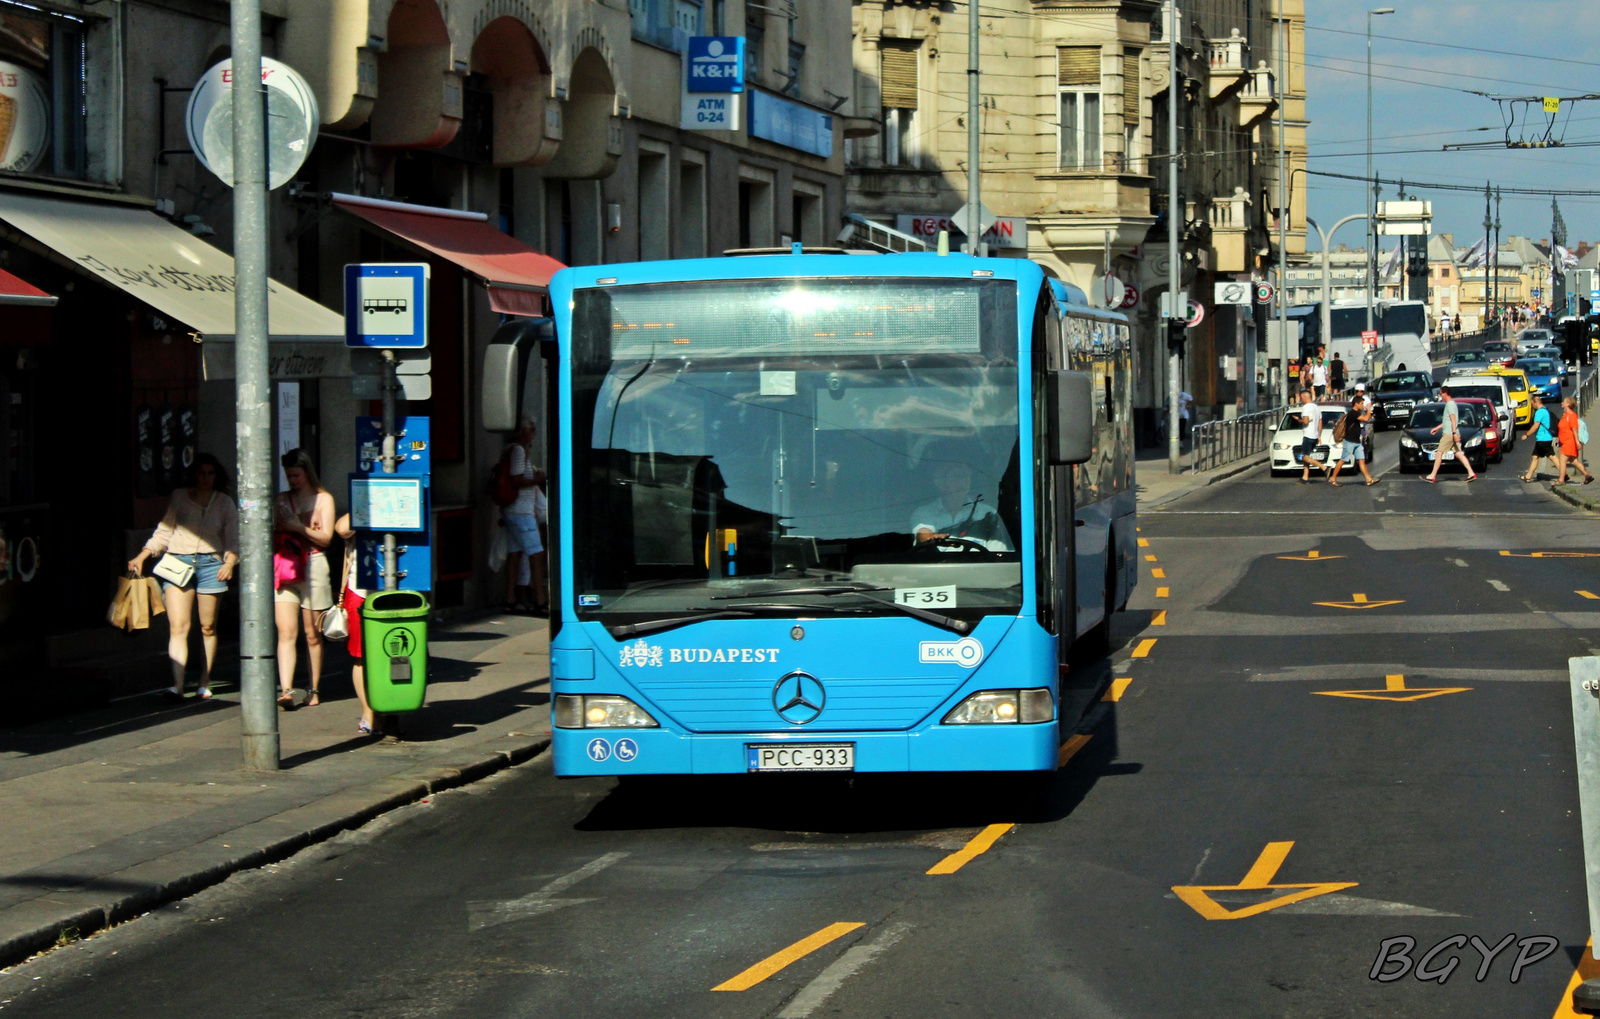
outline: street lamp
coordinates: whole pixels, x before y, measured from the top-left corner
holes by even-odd
[[[1373,181],[1372,132],[1372,17],[1396,13],[1395,9],[1387,7],[1367,10],[1366,51],[1366,175],[1368,182],[1373,184],[1373,198],[1368,200],[1375,203],[1376,185]],[[1367,299],[1366,330],[1370,332],[1374,329],[1374,293],[1376,286],[1376,208],[1369,204],[1368,208],[1366,292]]]

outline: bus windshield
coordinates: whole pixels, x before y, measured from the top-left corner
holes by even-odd
[[[926,607],[957,618],[1018,611],[1021,599],[1017,285],[1005,280],[869,279],[777,279],[671,283],[576,290],[571,324],[575,579],[579,615],[612,625],[724,611],[762,615],[887,614],[896,611],[887,601]]]

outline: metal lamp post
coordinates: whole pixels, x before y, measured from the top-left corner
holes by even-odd
[[[1367,10],[1366,48],[1366,177],[1374,188],[1374,202],[1376,194],[1373,166],[1372,125],[1372,17],[1396,13],[1395,9],[1386,7]],[[1374,293],[1376,286],[1376,236],[1373,224],[1376,218],[1370,218],[1367,233],[1366,330],[1370,332],[1374,327]],[[1369,205],[1367,211],[1368,217],[1375,217],[1376,209]]]

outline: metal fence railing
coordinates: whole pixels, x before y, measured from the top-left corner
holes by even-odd
[[[1434,341],[1430,355],[1436,364],[1447,362],[1452,354],[1461,350],[1474,350],[1481,349],[1484,343],[1503,338],[1502,326],[1498,323],[1493,326],[1477,331],[1454,334],[1447,340],[1442,340],[1438,333],[1433,333]]]
[[[1283,407],[1212,421],[1195,426],[1191,432],[1192,450],[1190,471],[1194,473],[1210,469],[1265,451],[1275,430],[1275,423],[1284,413]]]
[[[1600,367],[1590,368],[1587,377],[1582,377],[1585,367],[1581,364],[1572,370],[1579,372],[1582,380],[1575,390],[1579,414],[1585,413],[1587,409],[1592,408],[1596,399],[1600,396]]]

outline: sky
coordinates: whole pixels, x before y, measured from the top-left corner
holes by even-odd
[[[1530,150],[1506,150],[1502,106],[1472,91],[1507,97],[1571,96],[1600,92],[1600,21],[1592,4],[1575,0],[1379,0],[1378,4],[1337,0],[1306,0],[1309,170],[1364,175],[1366,143],[1366,11],[1387,3],[1397,13],[1373,18],[1373,166],[1380,178],[1475,186],[1476,193],[1417,188],[1416,197],[1433,201],[1434,233],[1453,233],[1457,245],[1468,246],[1483,235],[1485,181],[1506,187],[1594,190],[1595,196],[1558,198],[1572,247],[1580,240],[1600,241],[1600,99],[1561,105],[1555,137],[1596,146]],[[1325,229],[1344,216],[1362,211],[1362,183],[1307,175],[1309,215]],[[1549,237],[1551,224],[1550,194],[1505,196],[1500,208],[1501,236]],[[1331,244],[1361,246],[1361,228],[1353,223],[1341,228]],[[1496,142],[1500,147],[1474,151],[1440,151],[1445,143]],[[1542,134],[1546,119],[1540,105],[1533,106],[1533,125]],[[1320,244],[1313,230],[1307,248],[1317,250]],[[1393,187],[1385,187],[1383,198],[1396,198]]]

